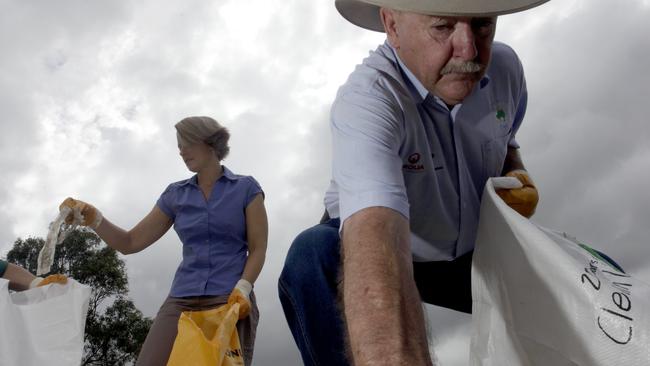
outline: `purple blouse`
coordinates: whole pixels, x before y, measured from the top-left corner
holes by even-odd
[[[253,177],[234,174],[224,166],[222,175],[215,184],[208,200],[204,198],[195,175],[189,179],[170,184],[157,201],[157,206],[173,220],[175,230],[183,245],[183,258],[176,272],[169,296],[178,297],[224,295],[230,293],[241,276],[247,257],[246,217],[245,209],[256,195],[263,192],[259,184]]]

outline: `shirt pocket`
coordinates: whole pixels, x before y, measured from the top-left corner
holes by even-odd
[[[512,133],[514,113],[512,102],[507,98],[501,98],[497,97],[491,101],[491,113],[485,116],[481,122],[481,126],[487,138],[481,145],[482,160],[483,166],[482,168],[484,181],[491,177],[500,176],[502,171]]]
[[[483,175],[485,180],[491,177],[500,176],[502,171],[507,151],[510,138],[510,131],[508,131],[504,134],[496,137],[483,143],[481,147],[483,167]]]

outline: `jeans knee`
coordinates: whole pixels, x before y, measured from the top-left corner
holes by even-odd
[[[280,276],[280,281],[285,283],[291,283],[302,280],[311,281],[318,277],[334,265],[338,265],[339,257],[339,242],[338,229],[325,225],[317,225],[304,231],[297,236],[293,242],[287,254],[282,272]]]

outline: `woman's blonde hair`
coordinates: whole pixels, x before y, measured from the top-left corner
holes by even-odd
[[[228,145],[228,141],[230,137],[229,131],[212,118],[204,116],[191,116],[183,119],[175,125],[177,132],[178,141],[181,146],[186,145],[190,145],[200,143],[205,143],[213,148],[219,161],[225,159],[228,154],[230,149]]]

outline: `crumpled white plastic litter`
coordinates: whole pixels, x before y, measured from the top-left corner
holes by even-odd
[[[72,209],[69,207],[63,207],[56,218],[50,223],[48,232],[45,243],[39,254],[37,261],[37,276],[49,273],[52,265],[55,253],[55,246],[62,243],[70,232],[76,228],[83,221],[83,216],[79,209]],[[73,214],[73,221],[70,225],[65,223],[65,218],[72,212]]]

